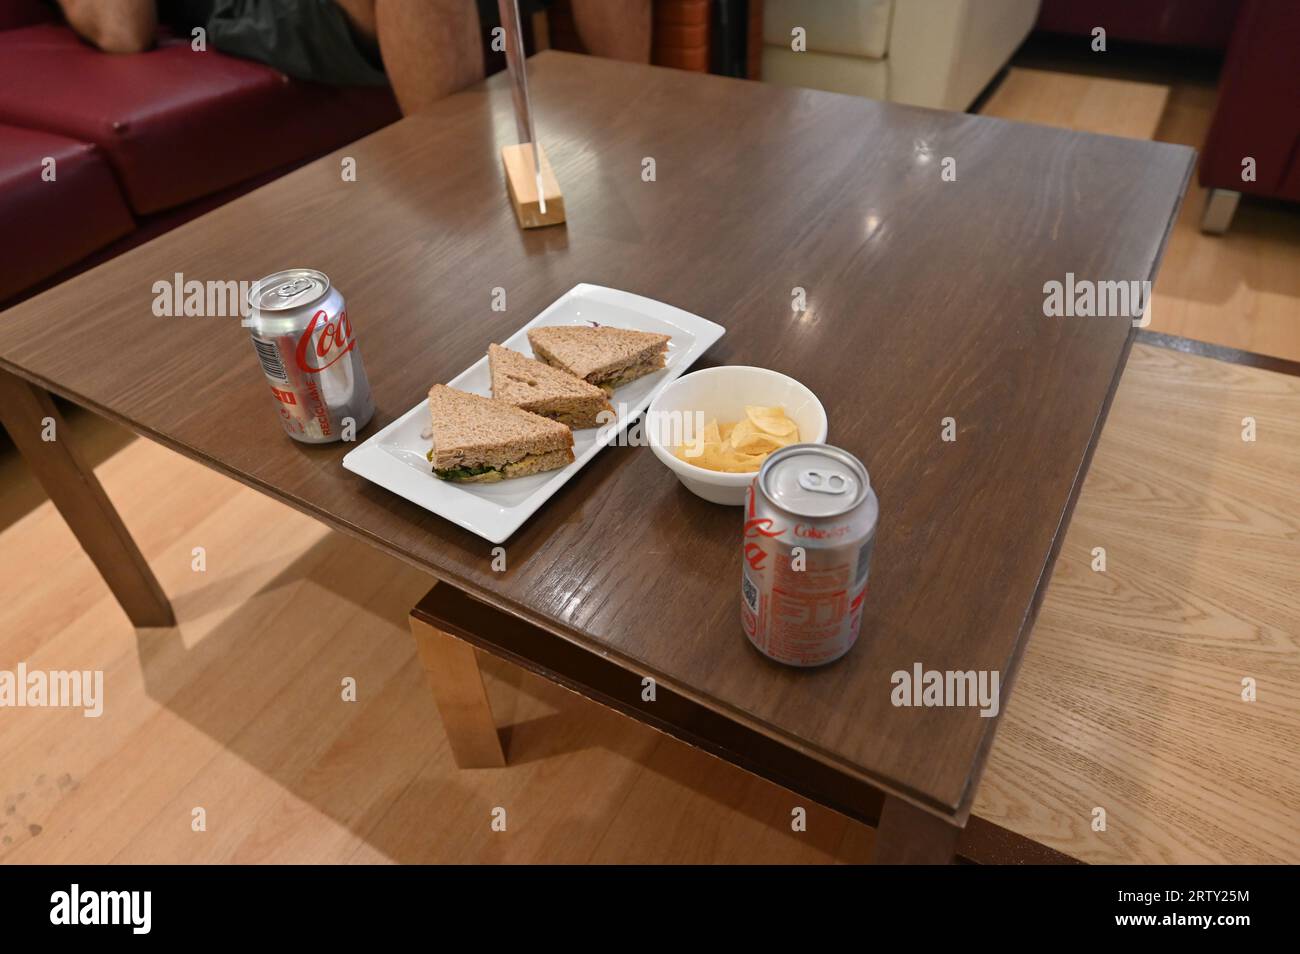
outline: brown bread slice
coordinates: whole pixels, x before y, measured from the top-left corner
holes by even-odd
[[[485,465],[498,468],[517,462],[530,455],[545,459],[550,465],[541,469],[552,469],[573,461],[573,435],[567,426],[514,407],[504,402],[468,393],[436,383],[428,395],[433,439],[431,461],[435,469],[444,470]]]
[[[580,326],[536,327],[528,332],[529,341],[537,357],[548,364],[609,390],[662,367],[670,336],[620,328]]]
[[[614,412],[601,389],[568,373],[498,345],[489,344],[488,355],[493,397],[530,412],[558,421],[576,429],[596,427],[613,420]],[[603,412],[610,412],[602,422],[598,417]]]

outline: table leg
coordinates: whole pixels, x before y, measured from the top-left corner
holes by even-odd
[[[132,622],[135,627],[174,627],[175,618],[167,597],[94,474],[76,451],[67,428],[48,392],[12,374],[0,370],[0,419],[23,457]],[[53,423],[55,440],[45,440],[43,434],[48,423]]]
[[[909,803],[892,796],[886,796],[880,816],[872,864],[949,864],[953,862],[961,827],[915,807]]]
[[[470,644],[458,639],[411,615],[410,626],[457,764],[461,768],[480,768],[503,767],[506,761],[479,668],[478,650]]]

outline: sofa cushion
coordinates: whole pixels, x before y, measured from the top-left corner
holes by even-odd
[[[45,130],[98,145],[118,175],[132,208],[140,214],[172,207],[301,158],[326,152],[398,118],[399,112],[390,90],[380,88],[339,89],[295,81],[267,66],[211,51],[195,52],[187,41],[169,38],[149,52],[129,55],[107,55],[84,43],[64,25],[46,24],[0,33],[0,121]]]
[[[764,43],[791,52],[792,31],[797,25],[806,31],[806,51],[881,59],[887,54],[892,0],[818,0],[812,4],[805,0],[766,0],[763,12]]]
[[[4,254],[0,256],[0,301],[71,264],[135,228],[110,168],[94,145],[43,132],[0,124],[0,219],[4,232]]]
[[[1010,59],[1032,28],[1039,10],[1039,0],[928,0],[922,3],[896,3],[891,24],[889,89],[891,101],[940,109],[965,110]]]

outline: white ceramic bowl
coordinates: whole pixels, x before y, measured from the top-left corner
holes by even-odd
[[[754,474],[716,473],[677,458],[670,449],[698,432],[684,430],[683,420],[700,420],[693,416],[697,411],[703,415],[703,421],[735,422],[744,419],[746,405],[781,406],[798,427],[800,442],[824,443],[827,436],[827,418],[824,408],[812,391],[794,379],[775,371],[750,366],[720,366],[686,374],[668,385],[649,405],[645,422],[645,433],[654,454],[692,492],[708,501],[726,505],[741,505]]]

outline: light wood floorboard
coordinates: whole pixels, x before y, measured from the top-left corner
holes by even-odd
[[[1139,345],[1135,348],[1079,500],[974,806],[975,814],[1088,862],[1300,862],[1300,466],[1300,378]],[[1242,417],[1257,419],[1256,442],[1242,441]],[[1242,701],[1242,679],[1258,683],[1258,701]],[[1093,811],[1106,810],[1106,831],[1093,831]],[[1105,548],[1105,572],[1093,571],[1095,547]]]

